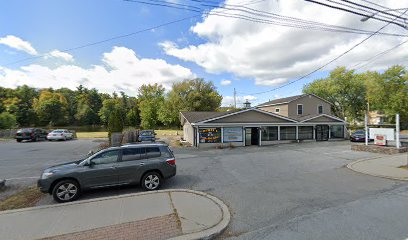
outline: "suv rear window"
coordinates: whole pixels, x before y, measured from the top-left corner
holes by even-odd
[[[160,149],[157,147],[146,147],[146,158],[151,158],[160,157],[161,155]]]
[[[141,154],[142,154],[146,153],[143,151],[146,149],[142,148],[126,148],[123,150],[122,157],[122,161],[126,161],[139,160],[144,158],[143,156],[141,159]]]

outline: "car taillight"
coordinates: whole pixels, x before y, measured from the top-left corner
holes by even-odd
[[[176,159],[174,158],[170,159],[167,159],[166,162],[170,165],[176,165]]]
[[[63,134],[59,134],[62,136],[63,136]]]
[[[34,135],[34,133],[29,134],[33,137]]]

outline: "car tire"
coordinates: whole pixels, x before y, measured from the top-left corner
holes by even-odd
[[[20,139],[16,139],[17,142],[21,143],[23,141]]]
[[[161,175],[157,172],[154,171],[144,174],[141,180],[141,185],[144,190],[148,191],[152,191],[157,190],[161,187],[162,179]]]
[[[54,187],[52,191],[52,195],[55,201],[60,203],[73,201],[79,198],[80,194],[81,194],[80,187],[77,181],[67,179],[69,180],[63,180],[57,183]]]
[[[38,142],[39,139],[37,135],[33,140],[34,142]]]

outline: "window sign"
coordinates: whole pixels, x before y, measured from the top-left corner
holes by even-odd
[[[220,143],[221,141],[221,128],[206,128],[204,129],[199,129],[199,142],[202,143]]]
[[[243,131],[241,127],[232,127],[228,128],[223,128],[223,134],[224,142],[242,142],[243,140]]]

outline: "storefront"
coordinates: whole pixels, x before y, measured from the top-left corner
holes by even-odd
[[[199,116],[198,112],[193,112],[181,113],[183,127],[185,136],[190,132],[195,132],[184,138],[194,146],[199,147],[204,147],[220,145],[231,146],[243,146],[258,145],[258,146],[282,143],[304,141],[325,141],[335,139],[344,139],[346,130],[347,123],[342,120],[330,115],[322,114],[304,119],[301,121],[285,117],[269,112],[254,108],[228,113],[217,113],[217,116],[211,116],[210,112],[203,113]]]

